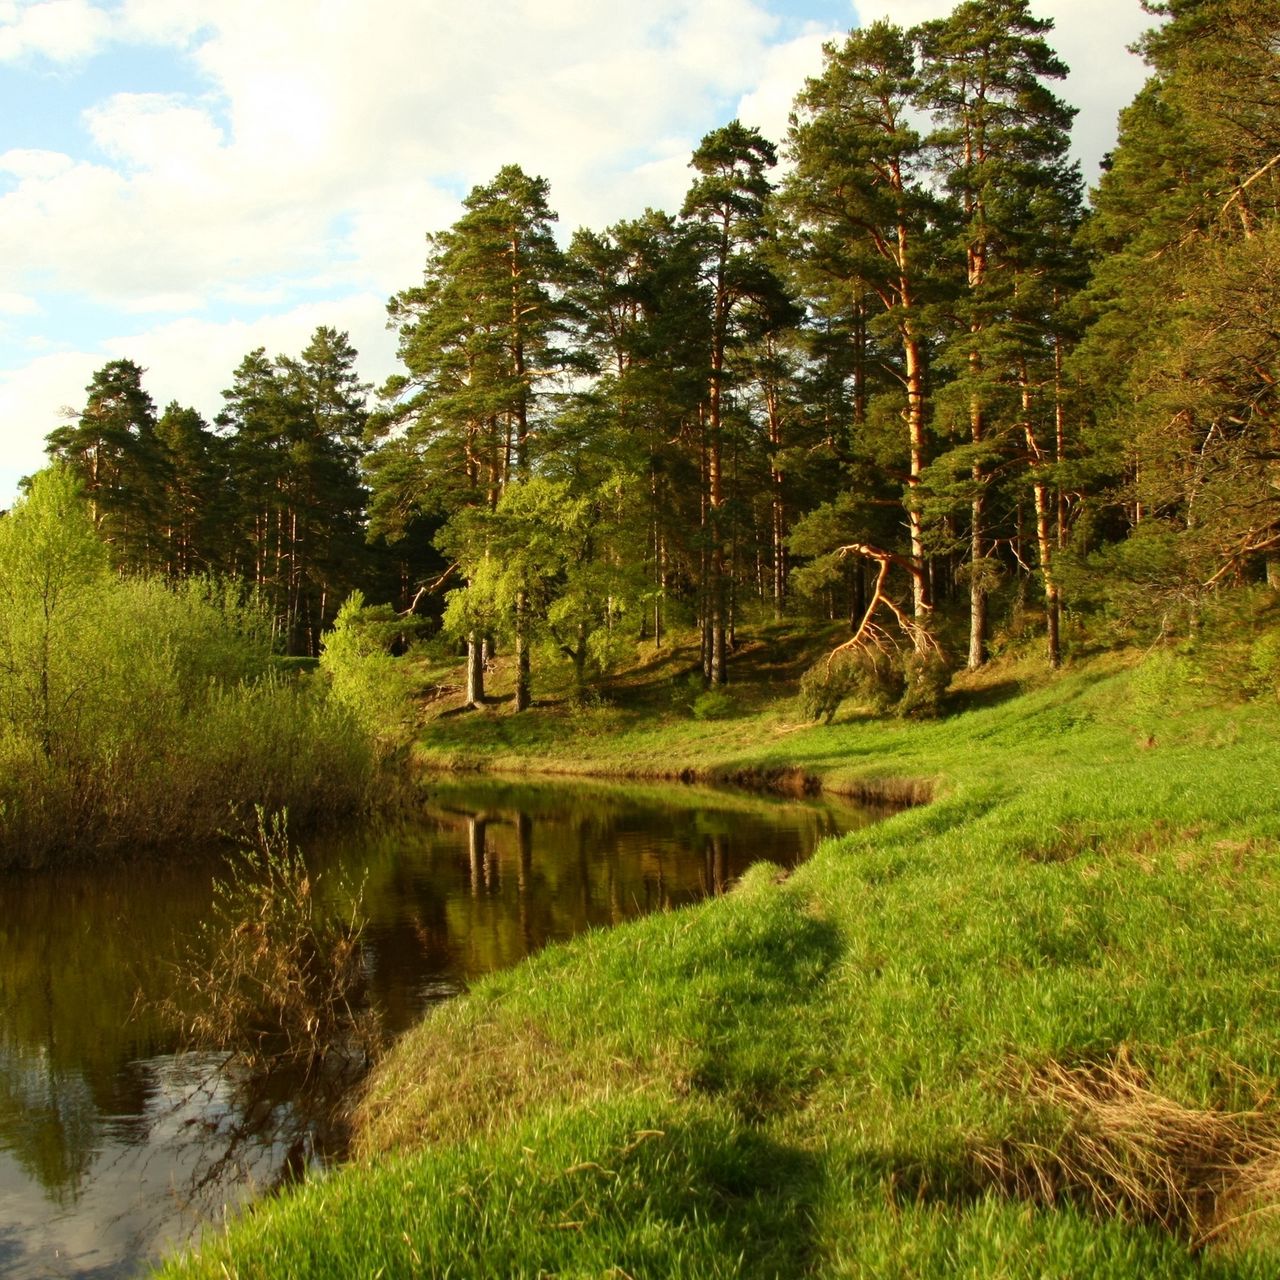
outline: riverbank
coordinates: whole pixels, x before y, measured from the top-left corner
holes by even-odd
[[[946,720],[920,725],[844,716],[831,726],[799,726],[762,682],[723,720],[655,719],[624,705],[435,719],[419,748],[424,764],[674,777],[785,770],[852,792],[905,780],[934,800],[827,846],[786,880],[759,868],[728,898],[585,937],[480,983],[411,1032],[384,1064],[360,1112],[361,1149],[353,1165],[261,1206],[197,1259],[172,1263],[168,1274],[274,1276],[435,1275],[797,1276],[1274,1276],[1279,1256],[1280,1114],[1269,1093],[1280,1069],[1280,915],[1280,809],[1274,780],[1280,730],[1275,700],[1229,701],[1173,683],[1157,665],[1106,661],[1048,680],[1011,668],[959,692]]]

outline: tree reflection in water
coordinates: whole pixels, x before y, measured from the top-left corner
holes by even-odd
[[[0,1240],[5,1273],[19,1279],[49,1274],[53,1248],[64,1274],[131,1275],[166,1242],[181,1242],[204,1219],[343,1153],[346,1140],[344,1101],[365,1070],[366,1054],[334,1035],[314,1062],[179,1051],[182,1046],[156,1008],[175,995],[173,955],[216,914],[212,883],[223,871],[222,857],[176,850],[171,858],[132,866],[6,877],[0,884],[0,1221],[22,1224],[18,1236]],[[325,842],[307,840],[307,862],[317,902],[343,916],[361,885],[360,1006],[375,1009],[392,1035],[416,1021],[428,1006],[552,941],[726,890],[750,863],[766,857],[788,867],[807,855],[819,839],[874,819],[854,808],[672,787],[542,786],[486,778],[433,783],[428,804],[413,820]]]

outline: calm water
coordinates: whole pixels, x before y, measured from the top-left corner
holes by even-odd
[[[136,1276],[164,1247],[192,1239],[201,1225],[281,1178],[281,1170],[324,1158],[326,1142],[288,1078],[239,1076],[208,1055],[176,1055],[174,1038],[147,1006],[171,990],[173,960],[209,908],[212,878],[224,871],[219,855],[196,859],[180,851],[127,869],[0,879],[0,1273],[11,1277]],[[484,780],[436,785],[415,821],[306,844],[321,894],[342,896],[344,883],[362,883],[371,994],[394,1032],[477,975],[508,965],[553,940],[723,891],[751,863],[765,858],[788,867],[807,856],[819,839],[870,822],[876,814],[831,802],[778,800],[695,788],[538,785]]]

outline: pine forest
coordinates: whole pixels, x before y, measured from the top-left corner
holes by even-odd
[[[1120,121],[1118,143],[1090,193],[1068,154],[1073,111],[1055,92],[1066,70],[1026,0],[966,0],[947,17],[907,30],[879,21],[826,48],[822,74],[798,87],[787,137],[773,141],[733,120],[708,134],[694,152],[683,206],[559,237],[549,184],[511,163],[468,195],[453,226],[428,233],[425,273],[388,301],[402,369],[377,390],[362,382],[348,336],[324,326],[297,356],[251,351],[233,372],[214,422],[175,401],[158,412],[133,361],[113,360],[95,375],[79,418],[51,432],[48,451],[76,471],[118,568],[177,578],[218,574],[253,586],[270,608],[279,645],[309,655],[355,588],[468,651],[468,701],[481,701],[488,654],[516,655],[516,708],[528,706],[538,661],[570,662],[580,692],[633,642],[696,628],[705,682],[722,685],[744,619],[850,620],[837,668],[923,700],[948,673],[1034,634],[1054,667],[1092,617],[1139,639],[1193,633],[1209,600],[1247,583],[1280,584],[1280,439],[1277,422],[1280,225],[1280,13],[1254,0],[1169,0],[1140,47],[1151,75]]]

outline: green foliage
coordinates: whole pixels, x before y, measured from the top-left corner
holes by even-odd
[[[178,839],[209,839],[225,824],[228,804],[257,802],[292,808],[300,822],[363,804],[374,773],[371,741],[343,705],[307,680],[287,681],[275,673],[270,622],[257,600],[237,586],[197,577],[176,584],[112,574],[74,479],[57,464],[36,477],[29,496],[0,522],[0,863],[29,862]]]
[[[682,713],[697,721],[713,721],[729,718],[738,712],[738,699],[722,686],[708,685],[701,671],[692,671],[672,684],[671,705]]]
[[[807,718],[830,723],[843,702],[850,699],[876,716],[891,712],[903,718],[925,719],[941,715],[952,673],[945,660],[937,653],[921,654],[915,652],[883,651],[863,647],[852,651],[839,652],[812,665],[801,677],[799,689],[799,708]]]
[[[912,650],[905,654],[902,662],[905,685],[904,691],[895,708],[895,714],[908,718],[932,718],[941,715],[951,678],[951,670],[944,658],[935,652],[921,654]]]
[[[1261,696],[1269,695],[1280,699],[1280,629],[1273,629],[1266,632],[1253,641],[1249,651],[1250,687],[1253,692]]]
[[[842,703],[853,699],[876,714],[883,714],[901,698],[904,687],[903,668],[897,655],[860,649],[838,654],[831,660],[823,658],[806,670],[800,681],[799,698],[801,711],[807,718],[830,723]]]
[[[695,720],[718,720],[733,716],[738,710],[737,699],[731,692],[719,686],[712,686],[702,691],[693,700],[689,711]]]
[[[216,434],[197,412],[172,401],[159,418],[142,382],[144,370],[130,360],[112,361],[94,375],[79,423],[55,429],[48,437],[48,452],[77,474],[89,498],[95,526],[107,545],[113,564],[125,572],[161,575],[172,583],[207,574],[234,578],[257,592],[269,607],[278,633],[293,652],[312,654],[345,584],[377,567],[361,525],[365,497],[358,474],[367,389],[354,372],[356,353],[345,334],[321,325],[299,357],[268,358],[264,347],[249,353],[234,372]]]
[[[1115,633],[1130,639],[1150,639],[1164,635],[1188,633],[1207,598],[1203,584],[1204,562],[1197,554],[1196,542],[1169,522],[1152,520],[1144,522],[1125,540],[1109,544],[1083,560],[1065,556],[1060,567],[1064,588],[1080,607],[1101,613]]]
[[[1135,712],[1141,717],[1163,716],[1174,710],[1189,706],[1193,698],[1197,675],[1196,665],[1190,657],[1167,646],[1161,646],[1148,653],[1134,670],[1129,683],[1131,704]]]
[[[364,735],[377,746],[380,755],[388,755],[406,747],[412,727],[407,680],[402,666],[389,652],[390,645],[409,625],[388,606],[365,606],[362,593],[355,591],[339,609],[333,629],[324,635],[319,667],[328,679],[332,698],[350,713]]]
[[[174,577],[230,572],[259,590],[288,649],[314,655],[337,606],[358,583],[370,598],[413,599],[481,654],[485,636],[518,653],[517,705],[528,705],[530,652],[567,657],[580,691],[638,640],[694,616],[707,632],[707,675],[722,682],[731,627],[753,609],[803,609],[831,618],[866,600],[874,563],[907,572],[913,621],[953,635],[967,610],[972,667],[1015,604],[1008,583],[1039,582],[1050,665],[1059,662],[1061,611],[1096,606],[1136,634],[1193,625],[1205,593],[1259,580],[1280,541],[1276,451],[1280,293],[1280,118],[1275,7],[1255,0],[1183,0],[1146,6],[1161,21],[1138,45],[1152,75],[1125,115],[1087,222],[1068,138],[1074,112],[1053,91],[1066,70],[1030,0],[968,0],[912,28],[868,22],[826,48],[820,73],[798,87],[781,188],[771,186],[775,146],[740,120],[709,130],[692,156],[693,181],[679,215],[655,210],[557,246],[548,183],[509,164],[467,194],[452,227],[430,233],[424,277],[388,302],[403,364],[370,416],[348,336],[322,325],[297,357],[252,350],[232,373],[215,427],[175,401],[158,418],[137,363],[115,359],[94,375],[79,420],[50,434],[50,450],[80,475],[115,564]],[[1145,545],[1091,561],[1075,577],[1062,559],[1132,542]],[[475,661],[468,695],[483,702]]]
[[[35,476],[30,491],[0,523],[0,725],[10,738],[22,737],[49,760],[68,760],[75,750],[78,726],[92,687],[96,650],[96,616],[110,587],[106,549],[96,535],[79,486],[68,467],[56,464]]]

